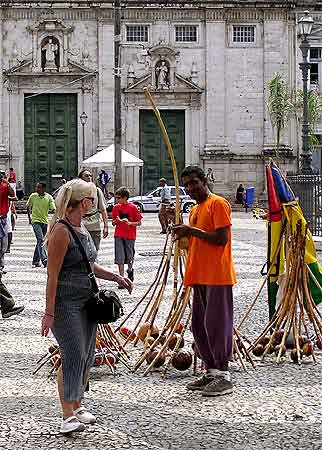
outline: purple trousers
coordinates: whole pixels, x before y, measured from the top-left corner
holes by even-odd
[[[207,370],[209,369],[228,370],[228,363],[231,358],[232,353],[233,325],[233,301],[232,286],[217,286],[195,285],[193,289],[192,324],[192,330],[196,345],[198,350]]]

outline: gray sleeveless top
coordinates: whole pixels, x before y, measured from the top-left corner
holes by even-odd
[[[81,288],[90,287],[90,284],[87,270],[80,251],[71,234],[69,233],[70,237],[70,241],[58,279],[58,284],[65,283],[71,284]],[[95,246],[91,237],[84,227],[84,233],[75,230],[85,250],[90,263],[94,264],[97,254]]]

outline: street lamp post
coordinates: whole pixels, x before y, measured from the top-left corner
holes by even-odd
[[[85,126],[87,122],[88,117],[86,113],[84,112],[80,115],[80,119],[82,127],[82,161],[86,160],[85,159]]]
[[[304,16],[300,18],[298,23],[299,33],[301,40],[300,48],[303,56],[303,62],[299,64],[302,72],[303,88],[303,113],[302,136],[302,154],[301,156],[302,160],[301,173],[309,175],[313,173],[312,166],[312,154],[309,142],[309,129],[308,106],[308,72],[310,68],[310,64],[308,60],[310,45],[307,37],[311,34],[312,28],[314,22],[308,11],[304,11]]]

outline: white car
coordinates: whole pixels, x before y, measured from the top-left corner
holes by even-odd
[[[129,201],[137,206],[140,212],[158,212],[160,203],[160,194],[162,187],[159,187],[154,190],[144,195],[140,196],[130,197]],[[188,213],[196,202],[187,194],[184,188],[180,186],[179,191],[181,206],[183,212]],[[170,188],[171,195],[171,199],[174,204],[176,199],[175,192],[175,186],[167,186]],[[108,213],[114,205],[114,198],[111,198],[108,202]]]

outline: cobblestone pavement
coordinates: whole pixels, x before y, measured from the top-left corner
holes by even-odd
[[[321,391],[321,357],[316,365],[309,363],[299,367],[286,362],[277,367],[272,360],[245,373],[235,363],[233,367],[234,395],[216,399],[204,399],[199,394],[186,392],[185,385],[193,375],[171,371],[164,382],[156,372],[145,378],[140,373],[131,375],[121,368],[116,377],[111,376],[106,368],[93,369],[92,388],[86,402],[99,418],[98,423],[79,435],[68,438],[59,435],[60,413],[54,380],[47,380],[47,368],[36,375],[31,375],[37,360],[47,349],[48,341],[40,336],[40,319],[43,310],[46,274],[44,269],[31,269],[34,238],[24,216],[20,215],[11,254],[7,258],[8,273],[3,279],[15,296],[17,303],[25,306],[25,312],[17,318],[0,321],[0,449],[79,449],[158,450],[227,449],[231,450],[266,449],[322,449],[322,433],[320,429],[322,408]],[[261,282],[259,272],[265,260],[265,225],[252,219],[250,215],[236,213],[234,220],[234,257],[238,272],[239,282],[234,291],[236,320],[240,317],[254,296]],[[160,236],[156,215],[145,213],[143,224],[138,234],[136,260],[136,286],[131,298],[121,291],[127,310],[137,301],[153,279],[160,257],[155,255],[162,247],[164,237]],[[267,317],[264,294],[244,330],[250,337],[263,326]],[[100,262],[113,268],[113,238],[103,242]],[[154,256],[147,257],[139,254],[150,251]]]

